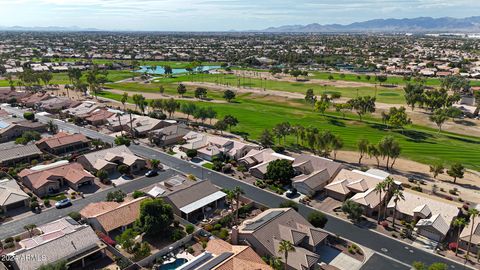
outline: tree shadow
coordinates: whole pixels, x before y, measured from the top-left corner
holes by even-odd
[[[328,121],[330,124],[340,127],[344,127],[346,126],[344,122],[342,121],[337,120],[339,119],[335,119],[329,118]]]
[[[477,124],[471,121],[465,120],[454,120],[454,123],[462,125],[471,127],[472,126],[477,126]]]
[[[423,132],[412,130],[398,130],[394,132],[396,132],[408,138],[407,140],[417,142],[426,142],[424,141],[430,138],[434,136],[433,135]],[[429,142],[429,143],[434,144],[433,142]]]

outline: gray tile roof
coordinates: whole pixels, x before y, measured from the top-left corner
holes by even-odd
[[[2,163],[10,160],[42,154],[41,150],[34,144],[30,144],[32,145],[17,145],[17,147],[15,147],[7,149],[3,149],[0,153],[0,163]]]

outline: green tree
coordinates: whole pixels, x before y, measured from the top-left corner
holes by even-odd
[[[399,143],[395,139],[392,135],[388,135],[384,137],[383,137],[381,141],[379,142],[378,147],[379,151],[383,158],[387,157],[386,164],[386,168],[389,169],[393,168],[394,163],[396,159],[400,154],[401,150]],[[392,163],[390,167],[389,166],[390,162],[389,164],[390,159],[392,159]]]
[[[377,163],[377,167],[381,166],[380,165],[379,156],[381,155],[379,150],[377,146],[373,144],[369,144],[367,150],[368,154],[370,158],[375,157]]]
[[[443,174],[445,169],[442,163],[440,162],[438,163],[437,163],[430,165],[430,171],[433,175],[433,178],[436,179],[436,178],[439,174]]]
[[[126,92],[124,92],[121,98],[121,100],[120,100],[124,108],[125,111],[125,104],[127,101],[129,97],[128,93]]]
[[[23,113],[23,118],[27,120],[32,121],[35,119],[35,114],[32,112],[28,111]]]
[[[294,246],[290,241],[286,240],[282,240],[279,245],[278,250],[279,253],[283,253],[285,261],[284,265],[284,269],[287,270],[288,268],[288,254],[295,251],[295,247]]]
[[[394,203],[394,209],[392,222],[393,226],[394,229],[395,227],[395,220],[397,212],[397,207],[398,201],[403,200],[405,200],[405,198],[401,189],[395,188],[392,193],[393,196],[392,196]]]
[[[449,117],[445,109],[436,109],[433,114],[429,116],[430,121],[436,124],[438,128],[438,132],[441,132],[442,125],[449,119]]]
[[[274,141],[273,135],[271,133],[268,129],[265,129],[262,133],[259,140],[260,144],[265,148],[269,148],[273,146],[275,144]]]
[[[402,129],[406,125],[411,124],[411,120],[407,115],[405,107],[401,107],[397,109],[396,107],[391,107],[389,111],[387,121],[389,126],[393,127],[394,128],[398,128]]]
[[[28,232],[30,237],[33,237],[33,234],[35,230],[38,227],[34,224],[28,224],[23,227],[25,231],[26,230]]]
[[[324,228],[325,226],[328,221],[328,219],[325,214],[315,211],[313,212],[311,212],[308,216],[308,220],[314,227],[319,228]]]
[[[457,228],[456,242],[455,255],[456,257],[458,253],[460,236],[462,228],[464,228],[468,223],[468,222],[465,218],[461,217],[456,217],[453,221],[452,226],[453,224],[453,227]]]
[[[185,114],[187,115],[187,122],[189,119],[190,115],[193,115],[198,109],[198,107],[193,103],[183,103],[180,108],[180,111]]]
[[[235,100],[236,94],[234,91],[230,90],[226,89],[228,90],[225,90],[223,94],[223,98],[229,102],[231,102],[234,98]]]
[[[96,173],[96,175],[102,182],[107,179],[109,175],[108,176],[108,172],[102,169],[100,171],[99,169]]]
[[[456,183],[457,178],[463,178],[465,169],[463,165],[459,163],[454,163],[454,165],[453,163],[448,171],[447,169],[447,174],[453,178],[455,180],[452,182]]]
[[[187,87],[186,89],[185,85],[180,83],[177,88],[177,92],[182,98],[183,96],[187,91]]]
[[[235,216],[235,223],[234,221],[235,226],[238,226],[238,218],[239,210],[240,200],[240,196],[244,194],[244,191],[239,186],[235,186],[235,187],[232,191],[232,192],[234,195],[236,203]]]
[[[270,162],[267,167],[267,171],[265,175],[266,179],[270,179],[271,180],[280,182],[283,185],[287,185],[291,183],[291,177],[292,179],[295,175],[295,174],[291,161],[283,159],[278,159]]]
[[[67,262],[63,260],[57,262],[44,265],[42,265],[37,269],[40,270],[67,270],[68,268],[66,264],[67,264]]]
[[[386,189],[386,185],[384,181],[377,183],[377,184],[374,189],[375,193],[379,194],[379,201],[380,203],[378,212],[377,217],[377,224],[380,224],[381,211],[382,207],[382,201],[383,203],[382,196],[382,191],[383,193]]]
[[[349,199],[345,200],[347,201],[344,201],[341,208],[343,212],[344,212],[347,214],[348,218],[356,222],[360,221],[361,217],[363,213],[363,209],[362,209],[361,205]]]
[[[180,109],[180,104],[172,98],[170,98],[164,103],[165,109],[169,114],[169,118],[173,117],[172,116],[172,114],[174,114],[179,107]]]
[[[119,165],[117,169],[119,173],[120,173],[124,175],[129,173],[130,171],[130,167],[128,165],[122,164],[120,165]]]
[[[54,123],[54,121],[53,120],[49,120],[47,123],[47,130],[52,134],[56,134],[58,131],[58,125]]]
[[[121,145],[130,146],[131,143],[130,138],[129,140],[126,136],[120,135],[122,136],[116,136],[114,140],[115,145],[119,146]]]
[[[157,159],[150,159],[149,162],[152,169],[158,169],[159,165],[160,165],[160,161]]]
[[[231,115],[226,115],[225,117],[224,115],[223,121],[228,125],[229,129],[230,133],[232,128],[232,127],[237,125],[239,122],[237,118]]]
[[[207,96],[207,89],[203,87],[197,87],[194,92],[194,96],[197,98],[201,99],[205,99]]]
[[[357,143],[357,148],[360,153],[358,164],[359,163],[360,165],[363,158],[367,152],[368,151],[368,147],[370,144],[368,140],[364,138],[362,139],[360,139]]]
[[[359,97],[352,99],[347,102],[356,112],[359,116],[361,122],[362,120],[362,116],[366,114],[367,113],[371,113],[375,112],[375,105],[376,97],[365,96],[363,97]]]
[[[174,220],[174,216],[172,206],[161,199],[146,199],[141,202],[139,219],[137,221],[137,225],[148,235],[153,235],[162,234],[168,231],[170,226]]]
[[[317,99],[314,93],[313,89],[307,89],[305,97],[305,100],[308,104],[315,105]]]
[[[228,125],[222,120],[217,121],[214,125],[214,128],[215,130],[219,130],[221,133],[222,135],[224,130],[225,131],[228,127]]]

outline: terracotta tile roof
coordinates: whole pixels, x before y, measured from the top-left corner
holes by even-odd
[[[88,121],[94,122],[103,120],[106,121],[106,120],[114,115],[114,113],[104,109],[98,109],[91,113],[90,114],[86,119]]]
[[[220,239],[213,239],[208,242],[206,250],[212,254],[219,255],[225,252],[230,252],[234,254],[229,258],[212,269],[219,270],[271,270],[272,268],[265,263],[262,259],[251,247],[247,246],[232,245]]]
[[[93,181],[94,177],[89,172],[85,171],[81,164],[77,163],[70,163],[68,164],[43,170],[37,170],[25,169],[21,171],[18,175],[23,179],[21,180],[30,182],[33,188],[37,189],[43,186],[48,183],[53,182],[57,182],[59,178],[64,178],[65,180],[74,184],[78,183],[82,181],[86,178],[91,178]]]
[[[107,233],[115,229],[132,224],[139,216],[141,202],[148,198],[142,197],[133,200],[129,202],[124,203],[120,205],[116,208],[98,215],[94,216],[104,229]]]
[[[58,133],[51,137],[45,137],[35,143],[38,145],[45,143],[49,148],[56,148],[82,142],[86,143],[90,141],[84,134],[78,133],[72,134],[61,132]]]
[[[101,214],[112,210],[116,208],[120,205],[120,203],[114,202],[98,202],[96,203],[91,203],[89,204],[80,211],[81,215],[86,218],[90,218]]]

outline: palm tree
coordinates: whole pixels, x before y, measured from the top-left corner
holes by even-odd
[[[123,128],[121,123],[121,119],[122,113],[118,112],[117,114],[116,112],[116,116],[117,116],[120,128],[121,136],[123,136]]]
[[[458,252],[460,235],[461,231],[461,228],[465,227],[468,223],[468,221],[464,218],[456,217],[453,222],[453,226],[457,228],[457,236],[455,252],[455,256],[457,256]]]
[[[281,258],[274,256],[273,256],[269,258],[269,262],[268,262],[271,267],[275,270],[279,270],[281,267]]]
[[[380,224],[380,219],[382,208],[382,192],[385,191],[386,186],[385,182],[380,182],[375,186],[374,191],[379,194],[379,208],[377,216],[377,224]]]
[[[288,253],[291,252],[295,251],[295,248],[291,242],[287,240],[282,240],[279,245],[278,252],[283,253],[285,258],[284,269],[287,270],[288,266],[287,261],[288,263]]]
[[[473,208],[469,210],[468,213],[469,214],[471,219],[470,221],[472,225],[471,228],[470,237],[469,235],[469,240],[467,248],[467,253],[465,257],[466,260],[468,260],[472,239],[475,221],[475,219],[479,214],[479,210]]]
[[[395,183],[393,178],[389,176],[383,182],[385,183],[386,187],[386,193],[385,198],[388,199],[389,199],[391,191],[392,188]],[[385,204],[384,211],[384,216],[386,216],[387,208],[387,204]]]
[[[394,190],[392,195],[393,195],[394,204],[393,221],[392,219],[393,228],[395,228],[395,221],[397,206],[399,200],[405,200],[405,198],[402,190],[397,188],[397,189]]]
[[[235,226],[239,225],[238,224],[238,216],[240,200],[240,195],[245,193],[244,192],[239,186],[236,186],[233,190],[233,192],[235,196],[236,204],[236,208],[235,213],[236,211],[235,218]]]

